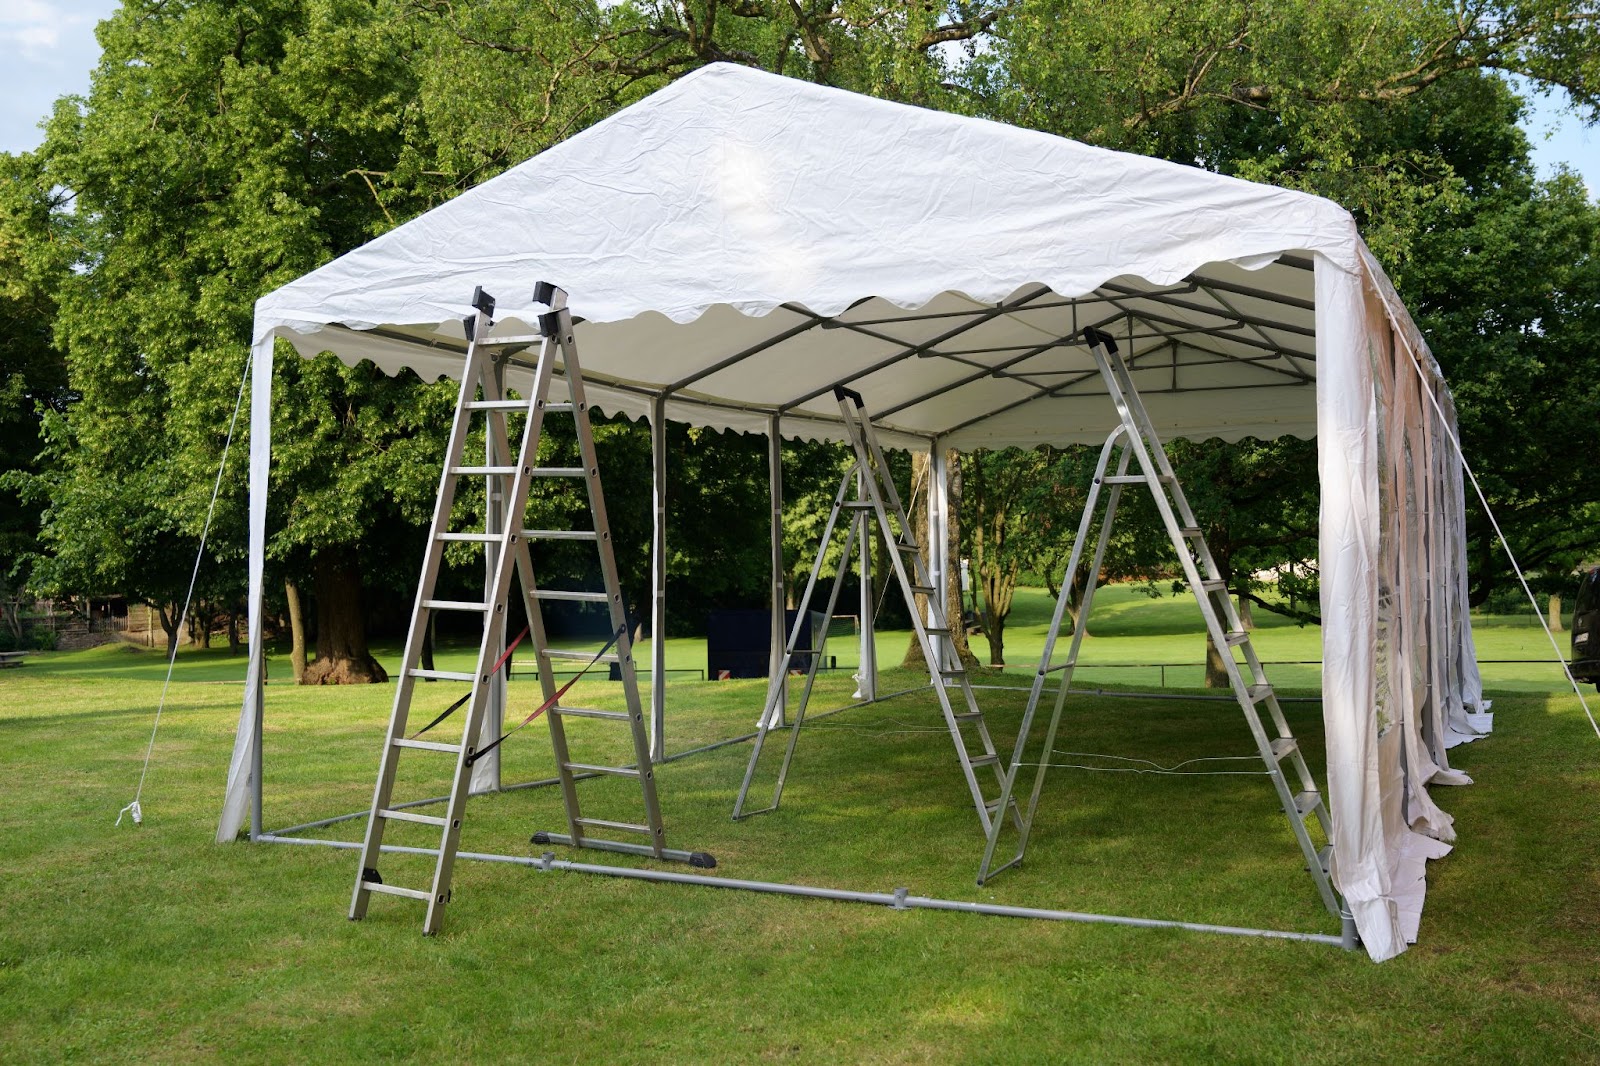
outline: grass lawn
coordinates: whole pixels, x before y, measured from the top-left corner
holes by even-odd
[[[1322,945],[872,907],[461,862],[443,936],[420,937],[421,905],[379,896],[364,923],[345,921],[356,856],[329,848],[211,843],[239,699],[240,662],[220,652],[183,654],[144,793],[145,826],[112,828],[117,809],[132,797],[164,672],[159,653],[119,647],[40,656],[0,675],[0,1058],[6,1061],[369,1060],[1029,1062],[1216,1059],[1350,1061],[1380,1059],[1600,1060],[1600,867],[1591,830],[1600,793],[1600,745],[1554,667],[1486,665],[1498,732],[1451,755],[1479,783],[1439,796],[1462,832],[1456,852],[1432,865],[1420,944],[1385,965]],[[979,889],[972,884],[982,841],[932,698],[920,695],[841,713],[807,727],[780,811],[737,824],[727,818],[750,750],[745,743],[671,762],[658,771],[671,846],[712,850],[723,876],[1228,924],[1333,934],[1267,783],[1260,775],[1170,776],[1054,770],[1026,865]],[[267,822],[273,828],[365,807],[393,689],[298,689],[275,661],[266,729]],[[1059,749],[1177,762],[1251,752],[1238,709],[1228,704],[1086,696],[1071,701]],[[1192,604],[1113,589],[1092,623],[1085,663],[1198,663],[1203,651]],[[760,705],[763,682],[698,683],[673,676],[667,746],[674,752],[746,731]],[[530,832],[563,827],[559,794],[536,788],[473,800],[463,848],[531,855]],[[1019,595],[1006,646],[1020,684],[1039,648],[1050,605],[1036,593]],[[1481,659],[1535,658],[1545,639],[1532,620],[1478,620]],[[1259,615],[1258,647],[1266,660],[1317,660],[1317,633]],[[506,780],[538,779],[553,772],[542,724],[505,745]],[[584,782],[586,813],[624,819],[637,816],[627,781]],[[1079,668],[1082,685],[1155,685],[1160,675],[1105,666]],[[1314,702],[1287,707],[1320,775],[1321,726]],[[1022,696],[985,691],[985,708],[1002,738],[1016,727]],[[848,670],[823,680],[814,710],[848,702]],[[439,794],[444,783],[410,774],[422,760],[405,762],[403,797]],[[615,743],[580,730],[581,759],[617,758]],[[668,666],[703,666],[703,643],[673,642]],[[389,881],[422,884],[421,862],[384,860]],[[1315,666],[1280,668],[1280,687],[1315,689]],[[616,685],[583,681],[584,699],[615,707]],[[571,860],[642,866],[622,857],[554,849]],[[532,706],[535,683],[513,682],[512,708]],[[905,635],[883,634],[882,661],[897,661]],[[418,827],[389,841],[422,844],[434,831]],[[889,671],[880,684],[888,692],[917,679]],[[422,698],[441,707],[455,694],[440,684]],[[322,833],[357,840],[359,820]],[[1168,668],[1167,686],[1196,683],[1193,676]]]

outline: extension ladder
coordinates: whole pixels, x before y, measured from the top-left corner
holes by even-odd
[[[426,901],[423,932],[432,935],[440,929],[475,764],[514,732],[546,711],[567,819],[567,834],[539,833],[535,842],[565,844],[714,866],[710,855],[667,849],[589,415],[564,290],[540,282],[533,300],[552,309],[539,316],[537,334],[490,339],[495,301],[478,289],[472,301],[476,314],[464,321],[469,343],[392,712],[379,769],[349,914],[352,920],[363,918],[374,892]],[[495,738],[491,692],[509,652],[502,652],[514,572],[536,658],[544,701],[521,725]],[[431,886],[424,890],[385,883],[378,871],[385,829],[394,820],[438,828],[440,839]],[[545,590],[536,584],[528,546],[530,540],[586,541],[597,545],[604,592]],[[459,612],[483,619],[476,668],[471,673],[419,668],[422,640],[433,612]],[[442,818],[397,808],[391,803],[403,753],[455,759],[453,783]],[[586,487],[593,524],[590,530],[539,530],[522,528],[530,489],[536,479],[582,480]],[[540,603],[553,600],[606,603],[612,635],[600,653],[550,647]],[[572,682],[558,689],[551,669],[555,661],[616,665],[628,710],[612,711],[565,705],[560,701]],[[635,763],[625,767],[574,762],[570,755],[565,719],[590,718],[628,727]],[[592,818],[583,814],[575,781],[579,776],[618,775],[639,781],[645,813],[642,822]],[[484,601],[435,599],[435,588],[446,545],[463,542],[482,545],[489,556]],[[406,735],[418,679],[469,684],[469,692],[420,731]],[[573,415],[581,466],[539,467],[536,460],[546,415]],[[459,478],[485,477],[486,530],[451,531],[451,516]],[[511,352],[539,345],[533,381],[525,399],[505,398],[505,366]],[[449,741],[417,739],[463,705],[467,708],[459,740]],[[467,464],[464,453],[474,416],[485,416],[486,464]],[[559,361],[571,401],[551,402],[548,397]],[[517,413],[525,417],[515,455],[510,448],[509,419]],[[616,841],[590,836],[591,829],[634,834],[644,842]]]
[[[1104,444],[1066,571],[1010,763],[1003,776],[1002,800],[1011,802],[1026,755],[1035,715],[1049,674],[1061,673],[1052,711],[1035,768],[1031,792],[1020,820],[1015,855],[997,868],[993,864],[1002,825],[992,824],[978,876],[978,884],[1022,862],[1090,610],[1122,489],[1133,484],[1148,487],[1204,618],[1209,639],[1226,668],[1231,686],[1322,899],[1332,914],[1341,915],[1340,902],[1330,879],[1331,844],[1319,848],[1308,831],[1307,818],[1317,822],[1324,840],[1329,840],[1330,816],[1215,562],[1153,424],[1132,381],[1130,370],[1109,334],[1092,328],[1082,331],[1121,420]],[[1107,499],[1068,654],[1064,662],[1052,664],[1055,648],[1102,491]],[[1236,649],[1245,658],[1242,664],[1233,657]],[[1137,463],[1137,472],[1129,473],[1130,460]],[[1115,473],[1107,473],[1116,454]]]
[[[842,527],[845,531],[840,560],[830,591],[826,616],[832,617],[855,551],[870,552],[873,523],[888,546],[892,569],[910,610],[913,628],[985,834],[1002,820],[995,813],[1007,807],[1006,797],[994,798],[980,781],[979,771],[988,768],[996,786],[1004,783],[1000,759],[960,658],[948,650],[950,633],[942,589],[935,588],[860,394],[841,387],[834,390],[855,460],[843,477],[829,514],[785,652],[772,677],[748,766],[732,814],[736,820],[778,808],[827,638],[812,652],[799,650],[810,606],[831,543]],[[744,808],[768,735],[784,725],[785,678],[797,653],[812,656],[769,806],[746,812]],[[928,621],[915,608],[915,595],[926,596]],[[959,709],[950,696],[952,689],[961,693]],[[1018,814],[1014,803],[1009,808],[1015,818]]]

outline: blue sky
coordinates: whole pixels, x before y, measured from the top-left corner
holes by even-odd
[[[15,152],[33,149],[43,138],[37,124],[48,114],[54,100],[63,94],[86,92],[99,49],[92,32],[96,23],[117,8],[117,0],[0,0],[0,47],[11,61],[0,69],[0,151]],[[1582,175],[1592,196],[1600,194],[1600,129],[1587,129],[1562,109],[1566,94],[1536,99],[1525,125],[1540,174],[1547,175],[1559,164],[1566,163]]]

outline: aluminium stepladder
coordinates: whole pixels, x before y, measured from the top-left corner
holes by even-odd
[[[1268,679],[1152,422],[1133,383],[1129,368],[1110,334],[1091,328],[1082,332],[1121,420],[1105,442],[1085,506],[1013,753],[1002,780],[1002,800],[1013,803],[1021,769],[1030,766],[1035,770],[1031,790],[1020,819],[1014,856],[996,867],[994,861],[1003,826],[998,820],[990,829],[977,879],[979,885],[1023,860],[1104,558],[1122,489],[1133,484],[1148,487],[1205,621],[1208,637],[1226,668],[1230,684],[1322,900],[1332,914],[1345,918],[1330,876],[1331,844],[1319,848],[1308,830],[1307,819],[1315,820],[1325,841],[1330,839],[1330,815]],[[1106,491],[1105,507],[1067,657],[1062,663],[1052,664],[1056,643],[1102,492]],[[1048,676],[1060,673],[1051,715],[1036,759],[1028,759],[1029,737]],[[1234,659],[1235,648],[1245,658],[1243,664]]]
[[[374,892],[425,901],[424,934],[436,934],[442,923],[475,762],[511,734],[487,742],[483,734],[490,692],[502,665],[509,606],[520,601],[527,615],[567,820],[567,834],[538,833],[536,842],[566,844],[688,862],[701,867],[715,865],[708,854],[667,849],[584,388],[564,290],[540,282],[533,300],[552,309],[538,317],[537,334],[491,339],[495,301],[478,289],[472,301],[476,313],[465,321],[469,343],[390,723],[387,731],[349,913],[351,920],[363,918]],[[596,544],[605,592],[545,591],[536,583],[528,545],[529,540],[577,540]],[[379,872],[385,828],[392,820],[436,827],[441,835],[431,884],[426,890],[384,883]],[[420,647],[432,612],[463,612],[483,619],[483,632],[473,673],[419,668]],[[540,605],[544,599],[604,603],[609,607],[611,638],[599,653],[550,648]],[[524,515],[533,480],[546,478],[582,480],[594,525],[588,530],[525,530]],[[454,758],[454,780],[442,817],[396,808],[391,802],[404,753],[420,758]],[[617,665],[627,711],[611,711],[562,705],[551,665],[559,660]],[[427,679],[469,684],[459,740],[417,739],[451,714],[449,710],[411,736],[406,735],[417,681]],[[571,761],[565,718],[595,719],[624,725],[630,732],[634,763],[628,768]],[[640,781],[643,821],[601,820],[583,815],[575,780],[579,774],[629,776]],[[491,564],[482,602],[435,599],[435,587],[447,543],[482,544]],[[536,464],[546,415],[560,413],[573,416],[581,466],[541,467]],[[487,530],[450,530],[458,480],[465,477],[486,478]],[[503,388],[508,354],[536,345],[540,351],[526,398],[507,399]],[[487,463],[467,464],[464,452],[474,416],[486,418]],[[559,361],[571,399],[552,403],[549,395]],[[621,842],[590,836],[590,830],[632,833],[644,842]],[[510,448],[509,419],[516,414],[525,418],[516,451]]]
[[[884,537],[894,577],[905,597],[917,640],[929,668],[931,684],[957,752],[962,772],[986,835],[1003,819],[996,812],[1008,808],[1021,828],[1016,804],[992,797],[993,788],[986,789],[978,772],[988,767],[996,787],[1004,782],[1001,760],[962,663],[949,647],[949,634],[943,590],[935,588],[860,394],[839,386],[834,391],[855,459],[842,479],[820,539],[818,549],[785,651],[770,682],[754,745],[732,816],[737,820],[778,808],[817,672],[826,648],[826,632],[815,650],[801,650],[810,607],[832,540],[844,528],[842,552],[829,596],[826,616],[832,618],[854,551],[869,552],[874,534]],[[744,809],[768,734],[784,727],[785,678],[797,654],[810,655],[809,666],[769,806],[755,810]],[[928,620],[916,609],[916,595],[924,596],[928,605]],[[960,705],[951,699],[952,688],[960,694]]]

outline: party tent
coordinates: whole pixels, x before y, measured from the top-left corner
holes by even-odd
[[[255,315],[250,474],[250,668],[218,839],[260,827],[260,743],[263,709],[262,594],[274,344],[432,378],[460,375],[465,345],[461,321],[476,286],[499,298],[499,329],[524,333],[534,282],[550,280],[568,291],[590,402],[604,411],[649,419],[657,431],[656,658],[664,604],[661,433],[665,420],[791,438],[842,438],[834,387],[843,385],[864,395],[884,443],[932,452],[937,481],[947,449],[1101,442],[1117,418],[1080,331],[1097,326],[1120,340],[1149,413],[1165,438],[1317,437],[1320,461],[1323,684],[1334,880],[1372,957],[1396,955],[1417,932],[1426,859],[1446,852],[1454,830],[1424,786],[1467,781],[1448,767],[1447,746],[1488,729],[1466,611],[1462,484],[1451,397],[1429,352],[1346,211],[1324,199],[995,123],[899,105],[725,64],[701,69],[560,144],[259,300]],[[652,706],[659,745],[664,695],[658,679]]]

